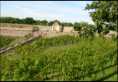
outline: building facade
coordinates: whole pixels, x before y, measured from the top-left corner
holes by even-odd
[[[53,23],[51,29],[52,27],[52,31],[61,32],[73,32],[74,31],[74,27],[72,26],[64,26],[57,20],[56,19]]]

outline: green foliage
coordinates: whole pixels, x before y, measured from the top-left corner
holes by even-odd
[[[49,21],[49,22],[46,20],[35,20],[31,17],[27,17],[23,19],[16,18],[12,17],[0,17],[0,23],[11,23],[15,24],[13,23],[22,24],[28,24],[41,25],[47,25],[51,26],[52,25],[54,21]],[[73,24],[68,22],[62,22],[62,25],[67,26],[73,26]],[[57,21],[59,22],[58,19]]]
[[[74,25],[74,29],[78,31],[79,31],[80,36],[85,38],[86,37],[91,37],[92,36],[93,38],[95,31],[96,33],[96,26],[91,24],[89,24],[85,22],[81,22],[79,23],[75,23]]]
[[[40,39],[35,41],[34,44],[36,45],[35,48],[37,45],[37,48],[46,48],[55,46],[59,46],[64,45],[73,44],[79,41],[79,37],[75,37],[66,35],[65,36],[61,36],[50,38],[40,38]]]
[[[48,21],[46,20],[42,20],[41,22],[40,20],[40,25],[48,25]]]
[[[50,26],[52,26],[53,22],[54,21],[51,21],[47,24]]]
[[[104,31],[103,26],[104,24],[105,26],[107,22],[108,24],[109,25],[105,27],[110,29],[108,30],[117,30],[117,22],[118,12],[118,8],[117,4],[118,2],[116,1],[93,1],[92,4],[88,4],[85,9],[90,10],[91,10],[90,14],[93,20],[97,26],[98,31],[99,33],[103,31]]]
[[[36,21],[32,18],[30,17],[26,17],[28,18],[23,19],[24,23],[27,24],[34,24],[35,22]]]
[[[75,24],[74,22],[74,29],[77,31],[81,31],[82,26],[81,25],[81,24],[76,22]]]
[[[11,37],[5,36],[0,36],[0,48],[4,47],[8,45],[13,41],[16,39]]]
[[[18,19],[11,17],[6,17],[8,18],[4,17],[0,17],[0,22],[3,23],[7,23],[5,22],[10,23],[15,23],[19,20]]]
[[[64,27],[65,26],[73,26],[73,24],[71,23],[66,23],[68,22],[64,23],[66,22],[62,23]]]
[[[10,17],[0,17],[0,23],[11,23],[24,24],[30,24],[43,25],[47,25],[48,23],[48,21],[44,20],[35,20],[31,17],[27,17],[23,19],[16,18]]]
[[[39,20],[35,21],[36,26],[37,25],[40,25],[40,21],[42,20]]]
[[[114,71],[115,69],[115,67],[106,68],[111,71],[109,71],[103,72],[104,68],[105,67],[115,64],[117,59],[117,52],[116,41],[110,40],[112,39],[106,40],[102,38],[95,38],[92,40],[86,39],[82,39],[76,38],[72,36],[60,36],[58,37],[50,38],[38,39],[34,41],[30,44],[25,45],[17,48],[15,50],[5,54],[1,55],[1,59],[0,66],[2,70],[1,71],[1,80],[4,81],[14,81],[12,80],[18,81],[18,80],[22,81],[26,81],[26,80],[30,81],[34,81],[41,80],[41,81],[46,80],[55,80],[62,81],[66,80],[70,81],[75,80],[90,80],[90,81],[99,79],[100,78],[108,75],[109,73]],[[100,70],[98,73],[94,72],[98,70]],[[118,78],[114,79],[117,80],[117,79]]]

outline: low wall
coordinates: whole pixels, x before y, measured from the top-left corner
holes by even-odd
[[[64,26],[63,32],[73,32],[74,31],[74,27],[70,27]]]

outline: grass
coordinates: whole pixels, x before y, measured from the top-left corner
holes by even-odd
[[[42,80],[40,81],[47,80],[51,80],[65,81],[63,80],[69,81],[76,80],[74,81],[80,80],[84,81],[88,80],[92,81],[93,80],[117,80],[117,74],[115,73],[113,73],[116,69],[116,65],[113,65],[116,63],[117,53],[116,41],[112,40],[113,39],[106,40],[100,37],[92,39],[80,39],[79,37],[67,36],[61,36],[57,37],[51,38],[46,38],[38,39],[29,44],[19,47],[12,51],[7,53],[0,56],[1,58],[0,66],[1,72],[0,76],[2,81],[14,81],[12,80],[19,81],[17,80],[23,81],[27,80],[30,81]],[[106,78],[106,76],[109,76],[112,72],[113,74],[109,77]]]
[[[17,38],[6,36],[0,36],[0,48],[8,46],[11,42],[15,40]]]

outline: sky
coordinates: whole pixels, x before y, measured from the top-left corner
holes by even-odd
[[[15,17],[19,18],[32,17],[37,20],[46,20],[51,21],[56,19],[63,22],[70,22],[74,23],[75,22],[84,22],[82,21],[87,22],[93,24],[93,22],[90,16],[89,15],[89,11],[83,9],[86,7],[86,4],[89,4],[93,1],[0,1],[1,7],[1,16],[6,16]]]

